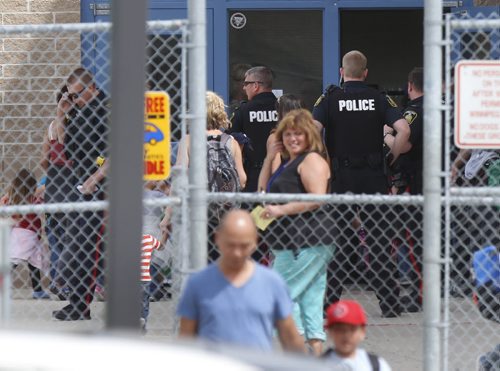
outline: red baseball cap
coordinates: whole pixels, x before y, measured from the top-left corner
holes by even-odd
[[[335,324],[340,323],[355,325],[360,325],[365,326],[367,323],[367,319],[363,309],[361,305],[357,301],[351,300],[341,300],[329,306],[327,310],[326,327],[330,327]]]

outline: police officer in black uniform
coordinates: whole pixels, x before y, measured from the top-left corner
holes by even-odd
[[[245,79],[243,83],[243,88],[249,100],[250,101],[242,103],[235,111],[231,118],[232,126],[229,132],[243,132],[250,140],[250,144],[245,146],[243,151],[245,171],[247,175],[247,183],[244,191],[249,192],[253,192],[257,191],[258,179],[266,153],[266,142],[271,130],[276,126],[278,118],[276,107],[276,98],[272,91],[273,74],[271,68],[260,66],[249,69],[245,74]]]
[[[360,51],[351,51],[343,57],[340,73],[345,82],[342,87],[329,87],[316,103],[313,114],[315,119],[320,122],[325,129],[325,139],[328,152],[332,162],[332,193],[351,192],[357,194],[387,194],[388,186],[387,178],[384,173],[383,142],[383,128],[385,123],[397,131],[392,152],[396,159],[408,141],[409,131],[408,125],[397,106],[390,98],[367,86],[364,81],[367,76],[367,59]],[[400,315],[399,290],[396,280],[397,272],[391,254],[391,240],[388,231],[392,226],[388,206],[365,205],[358,209],[361,220],[368,234],[366,240],[370,254],[371,281],[379,301],[383,317],[394,317]],[[348,249],[356,233],[350,225],[358,213],[345,205],[337,208],[339,214],[333,216],[339,225],[338,251],[329,268],[327,302],[331,303],[339,300],[342,292],[342,284],[350,273],[342,253],[344,249]]]
[[[403,116],[406,120],[411,132],[409,140],[411,145],[411,149],[399,157],[390,167],[393,193],[409,193],[413,195],[419,195],[423,193],[423,104],[424,97],[423,92],[423,68],[417,66],[409,73],[407,91],[410,100],[403,111]],[[402,243],[406,243],[410,246],[409,253],[413,268],[410,272],[410,281],[409,296],[402,297],[403,310],[410,312],[417,312],[421,310],[422,300],[421,292],[422,282],[423,235],[422,228],[423,217],[421,208],[410,206],[402,214],[402,226],[399,237]],[[393,129],[387,128],[384,135],[384,142],[391,149],[395,138]],[[408,239],[406,234],[409,230]]]
[[[69,99],[74,107],[68,116],[65,128],[64,145],[66,157],[72,162],[72,174],[67,180],[71,187],[66,199],[71,202],[100,200],[104,198],[103,182],[108,165],[106,160],[109,107],[108,100],[105,94],[97,89],[92,74],[84,68],[76,68],[67,79],[68,94],[64,99]],[[70,289],[69,304],[61,309],[52,313],[53,318],[64,321],[83,320],[90,319],[90,305],[92,301],[97,277],[102,270],[102,239],[103,211],[78,211],[69,213],[66,225],[66,234],[68,238],[68,242],[63,251],[62,261],[66,264],[62,272],[67,284]]]

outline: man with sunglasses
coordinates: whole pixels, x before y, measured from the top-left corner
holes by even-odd
[[[64,125],[64,145],[66,157],[72,162],[72,175],[67,179],[72,191],[67,194],[67,201],[72,202],[96,200],[104,199],[103,181],[106,174],[107,165],[106,161],[109,106],[107,96],[96,87],[93,75],[84,68],[77,68],[71,73],[66,82],[68,92],[64,95],[59,104],[71,104],[72,108],[66,118]],[[62,260],[66,265],[62,271],[70,287],[69,304],[60,310],[54,311],[52,315],[55,319],[67,321],[90,319],[90,304],[93,298],[96,280],[102,264],[100,245],[102,239],[103,211],[76,211],[68,214],[66,225],[66,234],[68,238]]]
[[[244,166],[247,177],[247,183],[244,191],[249,192],[253,192],[257,191],[257,187],[258,179],[266,153],[266,142],[271,130],[277,125],[276,97],[272,92],[273,73],[269,67],[260,66],[249,69],[245,74],[245,78],[243,84],[243,89],[248,97],[249,101],[243,103],[236,109],[231,118],[232,126],[229,132],[243,132],[250,140],[250,144],[245,146],[243,151],[244,159]]]

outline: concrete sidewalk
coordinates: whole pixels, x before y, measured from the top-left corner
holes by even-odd
[[[344,297],[360,301],[367,312],[369,324],[366,339],[363,345],[365,349],[383,356],[395,370],[413,371],[422,369],[423,336],[422,313],[411,314],[407,313],[398,318],[392,319],[381,318],[377,300],[373,292],[350,290]],[[483,319],[469,299],[461,299],[451,298],[450,309],[449,354],[449,371],[468,371],[477,369],[477,360],[480,355],[494,348],[500,341],[500,325]],[[67,305],[64,301],[28,299],[31,291],[17,289],[11,303],[11,315],[8,327],[12,329],[49,331],[98,332],[104,330],[105,302],[93,302],[91,308],[92,319],[88,321],[62,322],[51,319],[51,312]],[[174,310],[172,301],[151,302],[148,331],[144,338],[160,341],[167,341],[173,339],[174,320],[172,316]]]

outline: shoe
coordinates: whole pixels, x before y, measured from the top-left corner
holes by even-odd
[[[106,301],[105,288],[99,285],[96,285],[94,293],[94,297],[96,301]]]
[[[32,294],[32,298],[36,300],[45,299],[50,299],[50,295],[44,291],[42,290],[38,291],[34,291]]]
[[[412,313],[417,313],[422,311],[422,305],[417,301],[419,300],[409,295],[407,295],[402,297],[401,296],[400,300],[403,312]]]
[[[382,317],[385,318],[396,318],[400,316],[402,311],[401,308],[402,307],[397,306],[396,308],[386,309],[387,310],[382,310]]]
[[[70,289],[67,287],[59,288],[58,286],[52,285],[50,286],[49,287],[49,291],[53,294],[58,297],[59,300],[63,301],[68,300],[69,295],[70,293]]]
[[[81,312],[76,309],[73,306],[69,305],[64,307],[60,310],[52,311],[52,317],[57,320],[64,321],[91,320],[90,314],[90,310],[88,309]]]
[[[145,334],[146,332],[146,319],[142,317],[140,319],[141,333]]]

